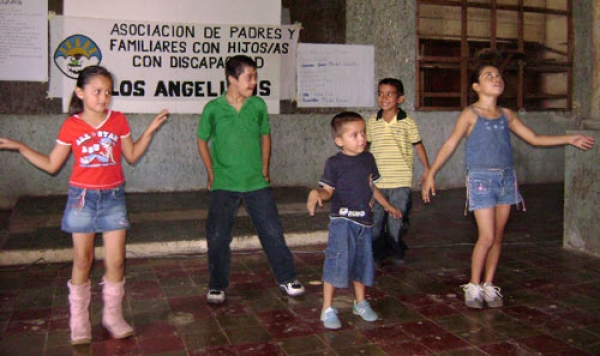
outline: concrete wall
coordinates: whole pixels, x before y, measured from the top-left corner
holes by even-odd
[[[590,61],[585,63],[587,64],[592,63],[592,65],[588,65],[590,71],[589,75],[593,78],[593,88],[590,103],[590,112],[595,117],[600,117],[600,30],[593,31],[593,25],[591,31],[593,32],[592,39],[592,45],[588,46],[581,46],[587,48],[590,53]],[[600,0],[593,0],[593,10],[588,12],[587,16],[592,17],[592,23],[596,24],[600,23]]]
[[[596,54],[600,38],[600,34],[597,30],[599,22],[599,18],[595,17],[591,1],[579,1],[575,0],[573,5],[574,47],[574,59],[573,68],[574,72],[573,91],[573,114],[577,120],[585,119],[597,122],[600,121],[600,115],[598,98],[594,94],[594,88],[598,88],[600,84],[600,57]],[[600,5],[600,0],[594,0],[593,3],[596,8]],[[590,41],[594,41],[591,46]]]
[[[598,223],[600,202],[600,176],[597,171],[600,164],[600,149],[596,148],[585,152],[572,148],[567,148],[565,154],[565,193],[564,216],[564,237],[563,244],[565,248],[576,250],[600,257],[600,224]],[[596,143],[600,143],[600,130],[594,131],[583,131],[583,133],[595,137]]]

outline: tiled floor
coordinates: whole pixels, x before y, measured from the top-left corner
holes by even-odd
[[[472,216],[462,217],[462,190],[441,191],[432,205],[425,207],[416,200],[412,216],[406,267],[385,266],[377,272],[376,285],[368,290],[368,299],[381,317],[377,322],[368,323],[351,314],[352,293],[340,290],[334,302],[340,310],[343,328],[334,332],[325,330],[318,319],[322,295],[320,280],[324,245],[293,247],[299,276],[307,288],[307,295],[293,299],[281,294],[275,285],[265,257],[259,252],[237,253],[232,260],[231,285],[225,305],[211,306],[205,303],[207,272],[206,255],[169,256],[147,259],[127,259],[127,280],[126,317],[135,326],[135,336],[125,340],[112,340],[100,324],[101,297],[98,283],[102,274],[101,260],[94,267],[92,305],[93,343],[72,348],[69,344],[67,287],[71,264],[42,264],[0,267],[0,355],[160,355],[164,356],[205,355],[500,355],[600,355],[600,259],[562,249],[562,185],[552,184],[522,187],[529,211],[513,213],[507,229],[506,241],[496,281],[505,297],[505,308],[470,310],[463,306],[459,285],[467,281],[475,227]],[[0,213],[0,225],[6,233],[7,216]],[[297,215],[294,219],[312,224],[307,215]]]

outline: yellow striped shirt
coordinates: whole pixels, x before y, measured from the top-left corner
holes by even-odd
[[[367,140],[370,144],[370,150],[375,158],[381,178],[375,185],[379,188],[385,188],[412,187],[414,160],[414,150],[413,145],[421,141],[420,133],[415,120],[410,116],[398,121],[395,116],[389,124],[382,118],[378,120],[374,114],[367,123]]]

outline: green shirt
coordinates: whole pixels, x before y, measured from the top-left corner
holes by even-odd
[[[227,100],[225,94],[207,103],[200,118],[197,132],[197,136],[200,140],[209,141],[214,175],[211,190],[223,190],[239,192],[249,192],[270,186],[262,173],[261,136],[270,134],[270,126],[265,102],[262,98],[254,96],[249,97],[245,100],[239,113]]]

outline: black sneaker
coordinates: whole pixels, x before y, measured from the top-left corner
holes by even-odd
[[[293,280],[292,282],[284,283],[279,285],[282,290],[288,294],[286,295],[293,296],[297,296],[301,295],[305,293],[305,289],[301,283],[297,280]]]

